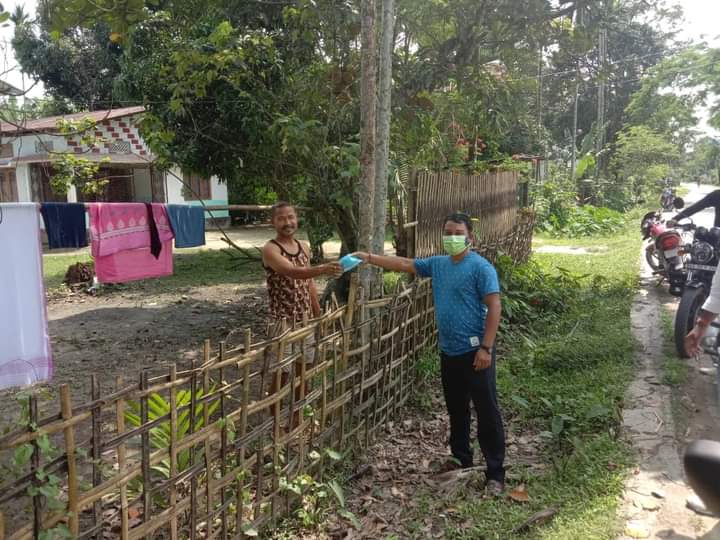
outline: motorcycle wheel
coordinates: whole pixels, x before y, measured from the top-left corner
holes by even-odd
[[[652,244],[646,248],[645,253],[645,257],[648,264],[654,272],[662,270],[662,265],[657,254],[657,251]]]
[[[674,327],[674,338],[677,355],[681,358],[689,358],[685,351],[684,340],[686,336],[692,329],[698,314],[708,294],[704,286],[696,288],[686,288],[681,298],[675,318]]]

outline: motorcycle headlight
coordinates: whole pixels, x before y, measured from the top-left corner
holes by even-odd
[[[709,263],[712,259],[714,255],[714,250],[712,246],[708,243],[703,241],[699,241],[694,244],[692,250],[693,260],[701,264],[705,264]]]

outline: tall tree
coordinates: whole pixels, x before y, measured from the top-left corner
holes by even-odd
[[[375,154],[375,184],[374,207],[374,225],[372,248],[373,253],[384,254],[384,249],[388,186],[388,166],[390,139],[393,49],[395,40],[395,0],[382,0],[382,19],[380,36],[377,114],[377,132]],[[382,271],[378,268],[374,285],[376,292],[382,292],[383,283],[382,278]]]
[[[375,0],[361,0],[361,80],[360,103],[360,176],[358,188],[359,211],[358,216],[358,246],[361,251],[373,252],[372,238],[374,231],[373,225],[376,170],[375,163],[376,131],[377,108],[376,104],[377,72],[376,21],[376,9]],[[372,268],[363,266],[360,273],[362,285],[367,294],[371,292]]]
[[[43,82],[47,92],[59,103],[66,102],[79,109],[91,110],[109,108],[122,98],[113,94],[114,81],[121,69],[122,46],[112,41],[110,28],[105,22],[97,22],[88,28],[80,27],[69,28],[62,32],[52,33],[48,18],[40,11],[36,21],[25,14],[16,12],[13,17],[15,28],[12,42],[18,62],[25,73]]]

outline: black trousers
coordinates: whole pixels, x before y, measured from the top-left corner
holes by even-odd
[[[471,423],[470,402],[472,401],[476,413],[478,425],[477,436],[487,467],[486,479],[504,482],[504,474],[505,436],[503,422],[497,401],[496,382],[496,358],[493,350],[491,366],[484,370],[476,370],[473,366],[475,351],[459,356],[449,356],[441,353],[441,375],[444,395],[450,419],[450,447],[453,456],[460,461],[463,467],[473,466],[473,452],[470,445],[470,429]]]

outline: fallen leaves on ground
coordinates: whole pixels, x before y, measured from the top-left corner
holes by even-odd
[[[524,484],[520,484],[508,493],[509,498],[516,502],[520,502],[522,503],[529,502],[530,498],[527,490]]]

